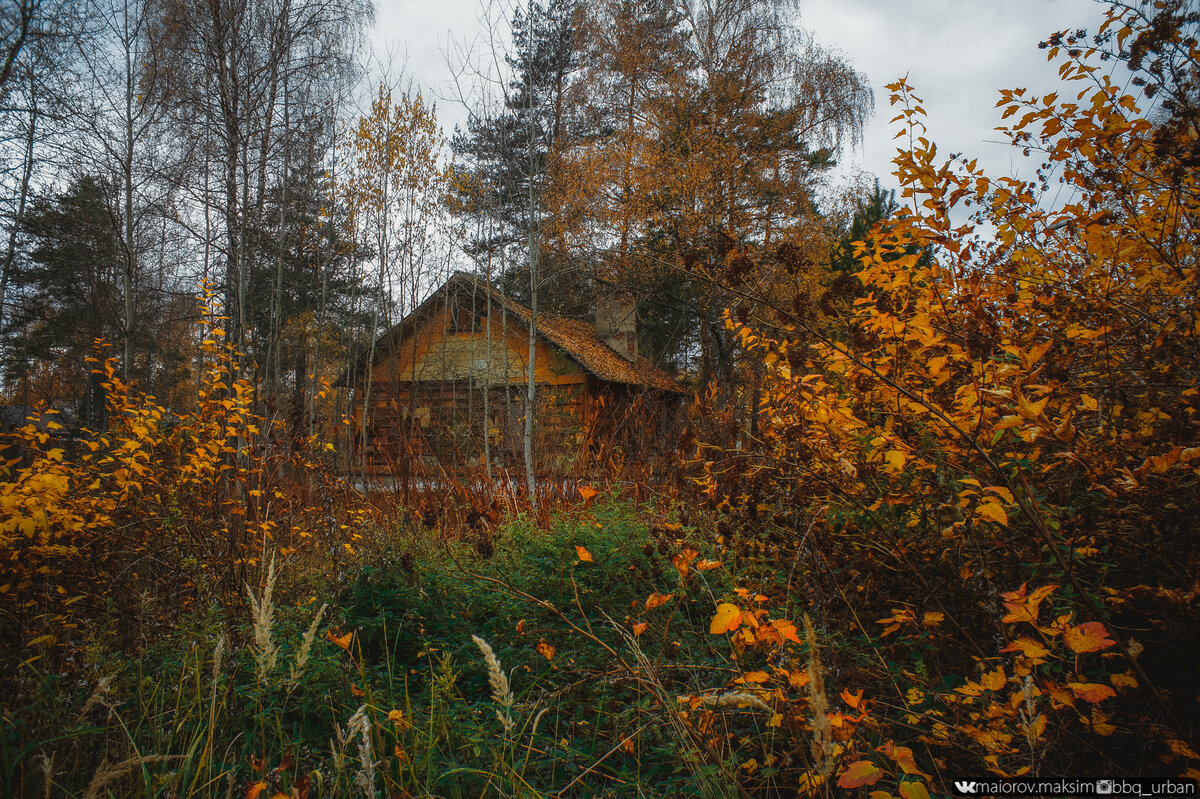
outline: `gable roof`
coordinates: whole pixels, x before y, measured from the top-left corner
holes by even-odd
[[[535,324],[537,334],[559,348],[588,372],[603,381],[639,386],[676,393],[685,393],[677,380],[646,358],[641,356],[631,363],[598,338],[594,326],[589,323],[538,312]],[[384,344],[397,344],[405,332],[412,327],[411,323],[453,290],[465,290],[487,297],[506,314],[517,318],[527,329],[533,315],[530,309],[492,287],[483,279],[465,272],[456,272],[407,317],[382,334],[376,345],[376,354],[385,349]]]

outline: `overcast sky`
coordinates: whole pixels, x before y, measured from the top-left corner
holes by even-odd
[[[904,74],[925,102],[930,136],[944,153],[961,152],[975,158],[992,174],[1031,171],[993,129],[1001,122],[995,105],[998,89],[1023,87],[1040,94],[1055,90],[1056,71],[1036,45],[1053,31],[1083,28],[1094,34],[1102,18],[1105,6],[1092,0],[800,0],[800,25],[811,32],[822,45],[838,51],[869,79],[876,95],[876,110],[861,148],[843,156],[843,170],[861,169],[877,175],[886,188],[894,186],[890,163],[895,147],[886,85]],[[478,35],[479,0],[380,0],[374,39],[376,53],[393,54],[395,66],[403,66],[406,76],[442,98],[452,96],[444,51],[450,38],[467,43]],[[444,99],[439,101],[440,116],[448,129],[465,117],[465,111]]]

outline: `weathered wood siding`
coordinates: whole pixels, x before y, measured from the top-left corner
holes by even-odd
[[[372,370],[369,427],[363,440],[369,460],[377,467],[418,467],[424,472],[481,465],[486,440],[494,465],[516,465],[522,456],[527,372],[528,334],[523,325],[496,313],[489,326],[485,315],[472,315],[454,307],[441,307],[415,325],[413,330],[377,351]],[[590,390],[587,372],[553,344],[540,340],[535,347],[535,381],[538,385],[535,442],[540,457],[551,468],[570,468],[585,441],[584,428],[588,418]],[[354,410],[360,423],[362,408]]]

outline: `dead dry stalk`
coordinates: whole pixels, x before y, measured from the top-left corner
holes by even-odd
[[[835,764],[835,752],[832,731],[828,715],[829,707],[824,684],[824,673],[817,646],[815,631],[809,616],[806,612],[803,618],[809,658],[807,663],[809,702],[809,708],[812,716],[811,725],[813,734],[811,748],[817,770],[820,775],[827,778],[832,772]]]
[[[329,606],[326,602],[319,609],[303,637],[288,678],[288,688],[289,692],[298,685],[304,670],[311,656],[311,651],[321,619]]]
[[[182,755],[150,755],[132,757],[110,767],[105,763],[101,763],[84,794],[84,799],[97,799],[100,795],[101,790],[108,785],[125,777],[141,766],[153,763],[184,759]]]
[[[104,696],[111,692],[112,675],[103,677],[98,681],[97,686],[86,701],[76,718],[75,725],[81,724],[92,707],[98,704],[102,704],[111,710],[111,706],[105,701]]]
[[[47,755],[44,751],[40,753],[41,755],[41,764],[44,781],[44,799],[50,799],[51,795],[54,775],[53,760],[53,755]]]
[[[360,765],[355,777],[355,783],[364,794],[372,799],[376,798],[375,773],[375,767],[371,735],[371,725],[367,712],[367,705],[362,705],[348,721],[347,728],[347,736],[358,735],[358,756]]]

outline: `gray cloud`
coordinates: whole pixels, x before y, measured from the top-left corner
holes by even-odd
[[[1056,68],[1036,45],[1054,31],[1081,28],[1096,31],[1107,5],[1089,0],[801,0],[800,23],[821,45],[840,52],[868,77],[876,93],[877,109],[860,148],[842,156],[843,175],[861,169],[879,176],[885,186],[896,185],[890,174],[896,128],[885,85],[904,75],[924,102],[930,136],[944,153],[961,152],[978,160],[992,174],[1031,173],[1034,167],[1004,142],[995,128],[1000,122],[1000,113],[995,107],[998,89],[1022,87],[1040,95],[1058,88]],[[435,0],[431,2],[382,2],[373,39],[377,53],[392,53],[414,83],[429,88],[435,97],[448,98],[454,94],[442,49],[449,37],[468,44],[478,36],[481,0]],[[465,110],[444,99],[439,104],[439,115],[448,131],[466,118]]]
[[[885,186],[894,187],[891,160],[896,148],[895,110],[888,105],[887,84],[905,75],[927,111],[928,136],[944,153],[957,152],[976,158],[990,174],[1032,173],[1035,164],[1027,163],[994,128],[1002,122],[996,104],[999,89],[1021,87],[1039,95],[1058,89],[1057,66],[1046,62],[1046,53],[1036,45],[1054,31],[1083,28],[1094,34],[1107,6],[1090,0],[923,0],[912,2],[888,2],[884,0],[803,0],[800,23],[823,45],[841,52],[868,77],[876,93],[877,109],[860,150],[843,156],[843,168],[865,170],[878,175]]]

